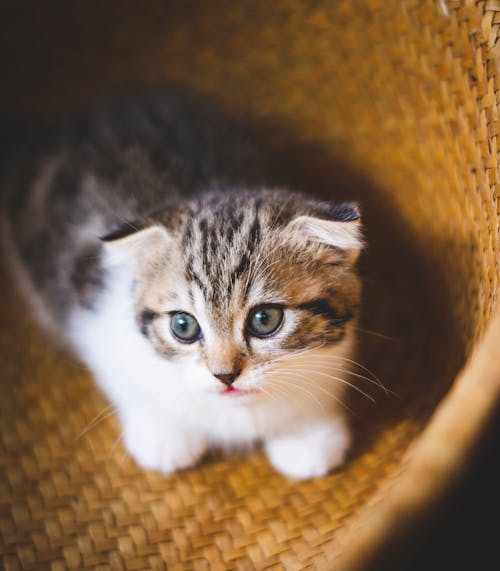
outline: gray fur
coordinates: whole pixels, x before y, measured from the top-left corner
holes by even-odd
[[[11,236],[37,290],[59,320],[64,320],[71,305],[78,302],[91,303],[93,286],[99,283],[98,257],[101,246],[99,237],[127,221],[131,223],[168,202],[179,202],[199,190],[252,182],[262,181],[265,158],[238,125],[221,118],[218,113],[193,97],[173,92],[143,99],[118,102],[37,130],[14,152],[2,188],[5,210]]]

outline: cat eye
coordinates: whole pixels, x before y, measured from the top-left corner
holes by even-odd
[[[274,335],[280,328],[283,322],[284,313],[281,307],[274,305],[267,305],[258,307],[252,310],[249,315],[247,328],[249,333],[254,336],[262,338],[268,337]]]
[[[170,327],[173,335],[178,341],[186,343],[192,343],[198,340],[201,335],[201,329],[196,319],[190,314],[183,312],[177,312],[171,315]]]

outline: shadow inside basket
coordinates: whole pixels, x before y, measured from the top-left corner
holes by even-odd
[[[359,200],[364,227],[366,247],[360,262],[363,285],[363,297],[360,322],[358,326],[358,347],[356,359],[361,366],[354,366],[352,380],[357,387],[350,391],[347,402],[357,436],[351,458],[354,463],[358,457],[374,452],[373,445],[385,436],[396,439],[399,433],[410,440],[421,428],[451,385],[455,376],[465,361],[467,340],[461,324],[455,322],[445,276],[454,260],[436,260],[433,251],[429,251],[404,221],[389,193],[385,193],[361,173],[316,144],[299,144],[292,146],[283,146],[280,151],[287,165],[293,165],[293,172],[289,172],[295,183],[314,190],[320,196],[334,200]]]

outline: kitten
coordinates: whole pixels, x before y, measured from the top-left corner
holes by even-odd
[[[116,409],[121,423],[125,447],[141,466],[167,473],[195,465],[211,446],[229,448],[261,441],[272,466],[287,476],[298,478],[320,477],[343,462],[351,438],[340,405],[355,341],[355,325],[361,285],[354,265],[362,246],[358,208],[352,204],[334,205],[274,186],[266,172],[266,156],[241,128],[193,98],[173,92],[145,99],[117,103],[38,132],[12,157],[5,185],[6,230],[19,279],[41,322],[81,358]]]

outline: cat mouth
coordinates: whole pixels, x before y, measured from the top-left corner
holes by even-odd
[[[229,386],[220,393],[221,395],[233,398],[239,398],[247,396],[256,395],[257,391],[253,389],[242,389],[231,386]]]

